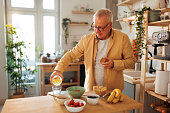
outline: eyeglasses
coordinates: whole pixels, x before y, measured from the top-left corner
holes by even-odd
[[[102,27],[98,27],[94,26],[94,21],[91,25],[91,28],[98,29],[100,31],[104,31],[106,27],[111,23],[109,22],[106,26]]]

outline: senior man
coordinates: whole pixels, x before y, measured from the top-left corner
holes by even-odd
[[[113,18],[112,12],[108,9],[100,9],[94,14],[93,19],[93,23],[92,27],[94,27],[94,32],[90,34],[84,35],[76,46],[71,50],[64,55],[58,63],[54,70],[54,71],[51,75],[51,80],[55,75],[59,75],[63,78],[62,74],[72,60],[75,59],[79,58],[84,55],[84,61],[86,74],[84,88],[85,86],[86,91],[90,91],[93,90],[93,86],[96,85],[101,86],[105,86],[110,90],[115,89],[113,88],[118,88],[122,90],[124,89],[124,85],[123,70],[129,68],[134,68],[135,60],[129,38],[127,35],[119,31],[112,28]],[[100,61],[103,57],[105,60],[104,62],[100,62]]]

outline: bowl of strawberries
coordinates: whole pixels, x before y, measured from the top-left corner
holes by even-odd
[[[86,104],[87,103],[83,100],[79,99],[69,99],[71,100],[66,100],[64,103],[64,104],[66,108],[69,112],[79,112],[83,110]]]

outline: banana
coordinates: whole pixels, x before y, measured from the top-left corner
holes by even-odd
[[[120,98],[119,102],[120,100],[121,102],[124,100],[124,96],[121,92]]]
[[[115,97],[112,102],[115,103],[119,102],[119,98],[117,98]]]
[[[112,94],[108,97],[107,102],[111,103],[114,98],[116,94],[116,92],[114,90],[110,93]]]
[[[119,89],[114,89],[114,90],[116,93],[115,97],[118,98],[120,98],[121,92],[121,90]]]
[[[123,101],[124,97],[124,96],[121,91],[120,89],[114,89],[111,93],[107,100],[107,102],[112,103],[116,103],[120,101]]]

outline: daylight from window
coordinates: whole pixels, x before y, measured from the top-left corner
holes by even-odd
[[[28,8],[34,8],[34,0],[11,0],[11,6],[14,7]]]

